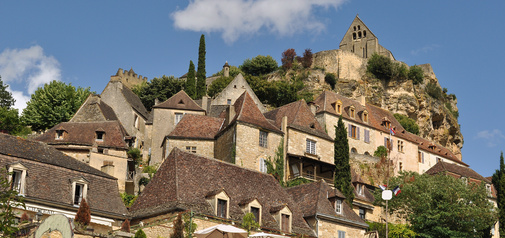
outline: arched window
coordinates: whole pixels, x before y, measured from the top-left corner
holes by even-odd
[[[356,26],[354,26],[354,31],[356,31]]]
[[[366,31],[363,31],[363,36],[365,39],[366,35]]]
[[[361,32],[362,31],[358,32],[358,39],[361,39],[362,37],[362,33]]]
[[[353,33],[353,40],[356,40],[356,33]]]
[[[357,30],[360,30],[360,25],[358,25],[357,28]]]
[[[357,153],[357,149],[356,148],[352,148],[351,151],[351,153],[356,154]]]

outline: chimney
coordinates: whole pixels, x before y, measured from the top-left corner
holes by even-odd
[[[155,98],[154,106],[155,105],[156,105],[160,103],[158,98]]]
[[[288,125],[287,120],[287,116],[285,116],[282,118],[281,125],[281,130],[285,133],[287,133],[287,123]]]
[[[359,98],[359,100],[362,106],[366,106],[366,97],[364,95],[360,95]]]
[[[207,115],[208,113],[208,105],[209,97],[205,95],[205,96],[202,97],[201,102],[202,102],[201,104],[202,110],[203,108],[206,112]]]
[[[235,113],[234,106],[232,105],[228,105],[228,107],[226,109],[226,114],[225,123],[224,123],[225,125],[229,125],[231,121],[232,121],[235,116],[236,112]]]

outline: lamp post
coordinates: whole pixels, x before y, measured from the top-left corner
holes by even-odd
[[[35,215],[36,220],[39,224],[41,219],[43,215],[43,214],[40,209],[39,209]]]

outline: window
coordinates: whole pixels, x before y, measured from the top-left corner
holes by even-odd
[[[10,189],[17,191],[19,195],[24,196],[25,194],[24,189],[25,191],[25,186],[26,174],[27,168],[20,163],[19,162],[14,164],[9,165],[8,170],[9,174]]]
[[[217,204],[217,215],[218,217],[227,218],[227,201],[222,199],[218,199]]]
[[[290,215],[286,214],[281,214],[281,231],[285,233],[290,233]]]
[[[136,113],[134,116],[134,127],[137,129],[139,129],[139,117]]]
[[[74,193],[74,197],[73,204],[76,205],[80,205],[81,200],[82,201],[84,189],[84,185],[82,184],[76,184],[75,186]]]
[[[364,129],[364,138],[365,136],[364,141],[366,143],[370,143],[370,131],[368,129]]]
[[[231,99],[227,99],[227,105],[231,105]]]
[[[338,214],[342,214],[342,201],[343,200],[337,199],[335,201],[335,212]]]
[[[259,145],[262,147],[267,148],[268,142],[267,137],[268,139],[268,132],[262,131],[260,129],[259,136]]]
[[[365,218],[366,220],[366,210],[363,208],[359,208],[359,214],[360,218],[364,220]]]
[[[264,158],[260,158],[260,172],[267,173],[267,164]]]
[[[56,130],[56,134],[55,139],[58,140],[62,140],[64,135],[64,130]]]
[[[403,152],[404,150],[404,142],[400,140],[398,140],[397,144],[398,150],[399,152]]]
[[[423,163],[424,165],[424,153],[420,151],[418,151],[418,161],[419,163]]]
[[[96,131],[96,141],[100,141],[100,142],[104,141],[104,138],[105,132],[101,131]]]
[[[250,207],[250,211],[255,217],[255,222],[259,223],[260,222],[259,218],[260,220],[260,208],[254,207]]]
[[[338,231],[338,238],[345,238],[346,232],[344,231]]]
[[[331,104],[336,113],[341,114],[342,104],[343,103],[339,100]]]
[[[17,170],[13,170],[11,176],[11,180],[10,189],[13,190],[17,191],[19,194],[21,190],[21,181],[22,171]]]
[[[357,184],[356,188],[357,192],[358,195],[363,196],[364,194],[364,185],[360,184]]]
[[[351,148],[351,153],[356,154],[358,153],[356,148],[352,147],[354,148]]]
[[[316,141],[315,141],[308,139],[306,141],[306,153],[316,155]]]
[[[351,106],[349,109],[349,115],[351,118],[355,118],[355,110],[354,106]]]
[[[83,198],[86,198],[88,187],[89,182],[82,177],[78,177],[71,180],[72,184],[72,204],[75,206],[79,206]]]
[[[195,146],[186,146],[186,151],[188,152],[197,153],[197,147]]]
[[[393,140],[388,138],[389,137],[384,137],[384,146],[388,149],[392,150],[393,148]]]
[[[362,117],[362,121],[366,123],[368,123],[368,113],[365,109],[365,111],[363,111]]]
[[[359,134],[359,127],[353,126],[355,125],[348,124],[348,136],[351,138],[360,140],[359,136],[360,132]]]
[[[175,113],[175,125],[177,125],[180,121],[182,118],[184,114],[182,113]]]
[[[402,171],[403,169],[403,163],[401,162],[399,162],[399,171]]]
[[[467,177],[460,177],[460,179],[464,184],[468,184],[468,180]]]

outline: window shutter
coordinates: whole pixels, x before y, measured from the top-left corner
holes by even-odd
[[[366,143],[369,143],[370,141],[369,135],[370,137],[369,132],[369,130],[365,129],[364,132],[365,135],[365,139],[364,139]]]
[[[422,158],[422,163],[424,163],[424,153],[421,152]]]
[[[352,131],[351,124],[348,124],[348,137],[352,137]]]
[[[384,145],[387,149],[387,144],[388,138],[386,137],[384,137]]]
[[[360,129],[361,128],[357,127],[357,138],[359,141],[360,137]]]

